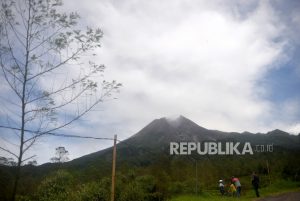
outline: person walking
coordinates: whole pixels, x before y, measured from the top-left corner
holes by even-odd
[[[232,177],[232,183],[235,185],[236,189],[236,196],[239,197],[240,197],[241,193],[241,184],[238,178],[234,177]]]
[[[258,192],[259,184],[259,179],[258,175],[254,172],[253,171],[252,178],[252,185],[255,191],[257,197],[260,197],[259,190]]]

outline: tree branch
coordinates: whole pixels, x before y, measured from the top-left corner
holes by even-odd
[[[69,61],[71,60],[83,50],[84,49],[80,48],[74,53],[73,54],[73,55],[66,59],[62,62],[61,62],[53,67],[46,70],[42,72],[38,73],[37,74],[33,76],[28,78],[28,82],[29,81],[35,78],[44,74],[52,71],[60,67],[65,64]]]
[[[23,37],[25,38],[23,39],[27,38],[24,36],[16,30],[14,26],[12,25],[10,21],[8,22],[16,37],[20,43],[24,48],[26,47],[22,40],[20,39],[19,34]]]
[[[27,158],[23,160],[22,159],[22,163],[32,158],[36,157],[36,155],[34,155],[32,156]]]
[[[1,68],[3,72],[4,76],[4,77],[6,81],[10,87],[21,100],[22,98],[21,94],[17,91],[17,90],[11,83],[8,78],[5,70],[2,64],[1,63]]]
[[[10,42],[9,37],[6,37],[8,46],[9,48],[9,52],[11,55],[14,61],[14,62],[20,71],[23,76],[24,76],[24,74],[19,64],[19,63],[24,66],[24,64],[16,58],[14,54],[13,49]],[[6,35],[7,36],[9,35],[7,29],[5,25],[5,29]]]
[[[16,157],[17,159],[18,157],[18,156],[12,152],[4,148],[0,147],[0,149]]]
[[[11,72],[11,71],[4,67],[4,63],[3,65],[1,61],[1,67],[7,72],[15,79],[13,80],[18,80],[21,84],[23,82],[20,78],[16,76],[17,75]]]
[[[58,29],[52,34],[46,38],[41,41],[41,42],[31,49],[29,50],[32,51],[36,49],[42,45],[50,39],[59,33],[59,31],[63,29],[63,27],[61,27]]]
[[[78,81],[73,82],[70,84],[57,90],[50,93],[49,94],[38,97],[27,102],[27,103],[31,103],[40,99],[44,98],[48,96],[50,96],[54,94],[56,94],[65,90],[71,88],[77,84],[82,82],[84,80],[88,78],[93,74],[96,72],[94,71],[92,71],[92,72],[85,76],[80,79],[76,80]]]

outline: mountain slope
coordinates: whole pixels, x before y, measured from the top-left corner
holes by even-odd
[[[206,141],[235,142],[250,142],[252,146],[255,145],[268,145],[272,144],[276,147],[287,149],[293,149],[300,150],[300,136],[291,135],[285,132],[279,130],[275,130],[264,134],[259,133],[255,134],[247,132],[242,133],[230,132],[223,132],[215,130],[210,130],[202,127],[190,120],[180,115],[177,119],[160,118],[153,121],[133,136],[117,144],[118,159],[121,161],[148,161],[154,159],[156,154],[162,154],[160,153],[169,154],[169,146],[170,142],[202,142]],[[101,159],[107,161],[111,160],[112,149],[108,148],[82,157],[69,162],[78,164]]]
[[[181,116],[176,119],[169,119],[165,118],[157,119],[153,121],[148,125],[136,134],[127,140],[127,142],[133,143],[153,148],[164,145],[168,145],[171,142],[177,142],[186,141],[184,142],[193,141],[197,142],[200,141],[214,141],[228,137],[230,134],[228,133],[210,130],[209,130],[198,125],[192,121],[182,116]]]

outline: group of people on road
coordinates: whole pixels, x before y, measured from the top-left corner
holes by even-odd
[[[226,185],[225,185],[223,180],[219,180],[219,189],[222,196],[225,195],[240,197],[241,195],[241,183],[239,179],[239,178],[232,176],[229,183]],[[259,179],[258,175],[254,172],[253,171],[251,182],[254,189],[257,197],[261,196],[259,194],[258,187],[259,189]]]

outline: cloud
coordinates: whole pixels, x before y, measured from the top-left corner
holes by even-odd
[[[273,41],[281,35],[282,28],[276,13],[268,3],[259,3],[255,9],[248,13],[246,18],[242,18],[234,12],[230,12],[227,6],[223,7],[212,3],[201,3],[197,5],[179,2],[159,4],[133,1],[134,3],[125,4],[95,3],[92,9],[86,12],[92,13],[94,9],[100,13],[97,17],[89,16],[89,20],[103,26],[105,36],[101,53],[101,59],[109,68],[110,74],[126,85],[113,111],[116,117],[134,120],[137,116],[148,121],[155,117],[175,114],[184,114],[204,126],[224,130],[247,130],[256,131],[262,129],[257,123],[261,118],[271,118],[265,112],[270,110],[271,104],[260,98],[260,93],[264,93],[264,89],[260,89],[255,83],[269,70],[275,68],[284,56],[285,40]]]
[[[65,9],[72,11],[77,10],[82,17],[83,23],[102,28],[104,32],[104,36],[102,46],[95,61],[99,63],[104,63],[107,67],[105,77],[108,81],[114,79],[125,84],[117,100],[104,102],[93,112],[65,131],[75,134],[112,137],[116,132],[120,139],[125,139],[137,132],[153,119],[162,117],[182,114],[204,127],[226,131],[239,131],[264,132],[277,128],[285,129],[294,133],[300,132],[299,127],[299,113],[293,111],[300,107],[295,100],[287,100],[279,107],[270,100],[265,98],[270,92],[259,83],[269,71],[283,67],[290,58],[290,52],[295,47],[291,40],[298,41],[299,37],[294,33],[294,25],[299,23],[299,13],[294,8],[289,17],[284,18],[280,8],[272,5],[269,1],[232,1],[228,2],[220,1],[181,1],[177,0],[163,1],[100,1],[92,0],[88,2],[77,1],[65,1]],[[68,142],[64,141],[67,149],[76,157],[92,151],[97,151],[110,143],[87,142],[79,144],[75,141]],[[62,145],[53,140],[50,147],[44,150],[54,150],[56,145]],[[85,148],[86,152],[76,151],[76,145]],[[290,24],[287,19],[292,19]]]

